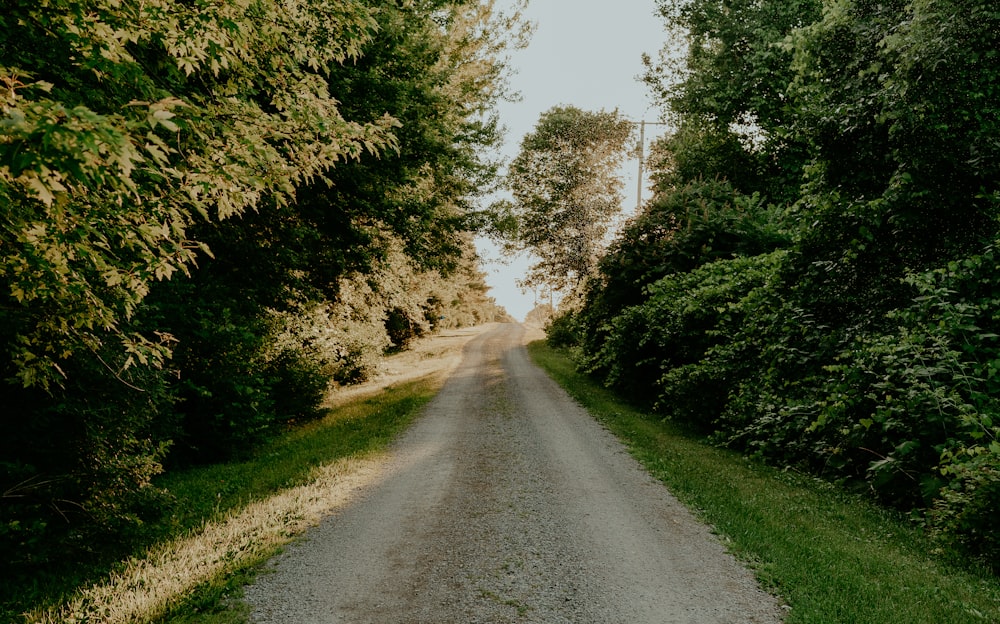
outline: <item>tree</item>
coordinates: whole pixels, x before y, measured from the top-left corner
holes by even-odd
[[[120,3],[113,0],[36,3],[13,0],[0,15],[0,315],[0,406],[0,426],[0,557],[28,580],[39,578],[74,546],[110,557],[166,506],[152,477],[184,460],[211,461],[239,451],[291,420],[316,413],[332,372],[316,338],[355,293],[363,328],[376,353],[386,335],[386,306],[429,327],[428,309],[454,311],[455,320],[498,315],[469,266],[475,259],[467,243],[468,210],[495,170],[484,149],[499,138],[492,107],[505,94],[503,48],[518,37],[518,15],[494,15],[492,2],[429,0],[399,3],[315,0]],[[414,288],[414,282],[437,284],[433,292]],[[332,349],[359,341],[353,334]]]
[[[605,234],[614,216],[620,212],[622,183],[616,174],[632,131],[630,123],[615,112],[587,112],[574,107],[555,107],[541,115],[534,131],[523,138],[520,152],[510,166],[506,181],[515,198],[509,208],[517,220],[515,245],[533,252],[540,260],[531,267],[525,281],[527,285],[546,285],[557,290],[577,286],[593,272],[603,247]]]
[[[448,273],[460,269],[470,251],[464,240],[469,205],[495,172],[485,150],[500,138],[491,107],[504,93],[501,83],[504,67],[494,53],[511,29],[497,25],[510,17],[491,13],[488,4],[433,1],[395,5],[365,0],[378,27],[359,48],[359,58],[349,64],[331,63],[324,73],[343,115],[362,123],[391,115],[399,125],[391,130],[395,147],[376,156],[348,160],[296,188],[295,201],[196,228],[200,239],[209,243],[215,257],[203,257],[189,280],[154,286],[157,319],[149,325],[167,330],[179,340],[173,361],[184,373],[178,392],[184,406],[183,440],[174,449],[202,460],[213,460],[241,449],[288,419],[302,419],[310,410],[288,408],[318,394],[310,367],[332,372],[339,381],[360,380],[390,341],[401,349],[411,334],[431,328],[423,319],[421,292],[399,277],[411,271]],[[295,319],[301,312],[321,324],[327,321],[316,310],[338,310],[325,318],[345,319],[334,333],[342,339],[342,357],[307,352],[304,362],[291,351],[276,359],[269,343],[288,332],[276,319],[296,326],[295,335],[313,335]],[[303,383],[297,391],[292,383],[273,383],[288,378]],[[391,325],[390,338],[382,325]]]
[[[822,19],[793,36],[796,77],[789,89],[790,103],[796,112],[794,133],[809,149],[812,158],[799,203],[803,226],[796,280],[803,282],[804,294],[838,322],[848,320],[862,326],[870,322],[873,310],[888,310],[905,303],[913,293],[900,282],[907,272],[928,269],[978,251],[996,232],[998,198],[997,133],[1000,126],[1000,108],[988,94],[995,90],[999,71],[986,59],[995,58],[998,38],[994,27],[1000,19],[992,2],[975,0],[954,2],[837,2],[829,4]],[[940,77],[932,82],[925,79],[931,73]]]
[[[596,280],[576,324],[588,332],[581,342],[590,368],[635,396],[641,388],[658,386],[658,406],[666,415],[710,424],[718,439],[784,465],[796,465],[845,482],[858,481],[886,503],[926,515],[929,526],[997,566],[996,510],[1000,496],[1000,430],[996,423],[996,255],[1000,209],[997,137],[1000,115],[996,93],[1000,13],[992,0],[802,0],[659,0],[663,15],[690,37],[685,69],[674,77],[651,65],[647,80],[662,97],[679,130],[663,144],[669,152],[655,198],[603,261],[604,280]],[[680,230],[682,207],[712,186],[711,205],[747,208],[714,210]],[[708,263],[716,253],[759,253],[775,242],[789,248],[773,253]],[[692,179],[706,173],[724,178],[708,186]]]
[[[672,164],[668,178],[678,186],[700,178],[723,177],[745,194],[761,193],[768,202],[793,203],[807,157],[803,145],[788,132],[795,111],[788,103],[787,87],[793,81],[792,52],[784,41],[795,30],[813,23],[819,18],[822,4],[819,0],[656,0],[673,42],[687,41],[683,55],[669,45],[655,62],[650,56],[644,59],[647,70],[643,79],[660,101],[676,130],[667,139]]]
[[[190,272],[209,249],[193,230],[294,201],[296,188],[342,161],[392,148],[395,121],[384,115],[367,124],[344,119],[324,77],[324,67],[354,59],[376,28],[370,11],[359,3],[310,0],[243,2],[182,3],[156,0],[140,3],[110,1],[33,3],[6,1],[0,20],[0,361],[3,443],[0,447],[0,519],[3,559],[30,577],[72,547],[95,550],[127,542],[144,518],[164,508],[151,479],[160,471],[177,423],[175,376],[166,371],[175,341],[146,311],[152,287]]]
[[[1,323],[15,329],[15,340],[3,346],[13,365],[3,372],[27,385],[51,386],[63,380],[69,357],[91,357],[105,344],[116,344],[124,355],[115,370],[166,357],[165,343],[154,335],[131,334],[124,326],[155,282],[189,270],[203,246],[189,235],[189,226],[200,220],[220,220],[291,200],[296,187],[325,173],[334,163],[391,147],[393,120],[385,115],[366,125],[344,120],[322,74],[326,66],[356,58],[376,26],[370,11],[360,3],[295,0],[291,3],[264,1],[247,10],[244,3],[110,2],[8,3],[0,20],[0,112],[4,120],[0,142],[0,197],[5,207],[0,277],[4,286]]]

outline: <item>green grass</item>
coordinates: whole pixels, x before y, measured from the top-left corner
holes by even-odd
[[[261,499],[281,489],[305,483],[315,466],[342,458],[381,451],[412,422],[420,411],[435,395],[440,385],[427,378],[388,388],[382,393],[337,407],[322,420],[299,428],[271,442],[247,462],[224,464],[191,470],[169,476],[163,482],[172,492],[187,503],[184,507],[188,512],[173,519],[176,531],[199,524],[205,519],[253,500]],[[240,599],[243,586],[253,580],[255,564],[263,563],[263,559],[200,587],[158,622],[162,624],[246,624],[250,611]]]
[[[798,474],[776,470],[712,446],[671,426],[648,418],[576,372],[568,356],[536,342],[529,347],[534,359],[631,448],[631,452],[681,500],[712,524],[730,549],[752,566],[764,584],[791,606],[787,623],[916,624],[1000,622],[1000,583],[997,578],[932,553],[933,545],[908,522],[830,484]],[[436,382],[423,379],[335,408],[325,419],[296,429],[264,446],[249,461],[199,468],[165,475],[161,481],[178,499],[177,509],[156,528],[162,539],[182,534],[243,505],[307,481],[314,465],[380,451],[409,424],[439,388]],[[172,624],[234,624],[247,622],[246,608],[238,599],[242,585],[253,577],[254,561],[204,584],[157,621]]]
[[[362,457],[384,450],[393,439],[409,425],[440,388],[441,379],[429,377],[391,387],[375,395],[360,398],[331,409],[323,419],[303,425],[263,445],[246,461],[205,466],[162,475],[156,484],[167,489],[177,502],[157,525],[147,527],[147,538],[132,555],[141,558],[147,547],[185,535],[252,502],[264,500],[283,490],[308,483],[316,466],[351,457]],[[256,561],[249,561],[200,586],[192,593],[175,602],[167,615],[153,620],[175,624],[233,624],[247,621],[247,609],[238,599],[242,586],[252,578],[256,566],[278,549],[273,549]],[[74,586],[63,582],[45,586],[26,587],[17,592],[23,599],[3,605],[1,612],[13,622],[20,620],[15,615],[35,607],[56,605],[71,595]],[[79,588],[98,581],[112,571],[90,568],[67,569],[65,578],[75,578]]]
[[[934,545],[911,523],[833,485],[794,472],[782,471],[751,461],[738,454],[709,445],[697,437],[633,409],[609,391],[577,372],[568,354],[537,341],[528,347],[533,359],[628,446],[632,454],[688,506],[713,527],[734,554],[750,564],[764,585],[788,604],[787,624],[965,624],[1000,623],[1000,579],[935,550]]]
[[[434,396],[437,386],[428,380],[419,380],[389,388],[379,394],[360,399],[333,409],[321,420],[297,428],[263,446],[247,461],[206,466],[164,475],[158,484],[167,489],[179,500],[176,510],[169,520],[169,534],[199,526],[204,520],[280,490],[305,483],[315,466],[341,458],[381,450],[410,423],[418,410]]]

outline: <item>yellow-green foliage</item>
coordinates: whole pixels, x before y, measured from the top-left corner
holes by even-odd
[[[488,307],[464,244],[477,195],[497,174],[487,150],[501,137],[492,108],[505,94],[504,48],[519,44],[519,17],[493,13],[492,3],[387,3],[368,0],[71,1],[8,3],[0,13],[0,384],[0,555],[3,595],[59,578],[62,562],[81,560],[102,564],[142,540],[170,500],[151,480],[162,470],[244,455],[292,422],[315,417],[331,377],[358,380],[396,336],[386,332],[396,318],[408,332],[428,331],[441,315],[461,323]]]

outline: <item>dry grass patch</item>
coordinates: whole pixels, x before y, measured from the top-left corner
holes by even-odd
[[[246,580],[254,567],[320,519],[348,503],[359,489],[377,483],[385,468],[386,448],[432,398],[460,360],[464,344],[490,328],[486,326],[453,331],[422,340],[415,351],[387,359],[385,372],[370,382],[330,396],[328,417],[293,430],[262,447],[247,460],[201,467],[163,475],[157,484],[176,496],[177,504],[160,525],[149,527],[158,544],[103,575],[102,580],[78,586],[68,600],[59,598],[65,590],[40,591],[19,605],[8,605],[8,614],[25,613],[18,621],[37,623],[135,623],[157,621],[190,621],[221,605],[216,603]],[[216,596],[211,588],[225,588]]]
[[[172,541],[151,550],[145,558],[129,561],[125,568],[103,583],[82,590],[72,600],[60,607],[30,614],[29,621],[41,624],[92,622],[119,624],[147,622],[165,614],[170,607],[200,584],[261,559],[350,500],[358,489],[369,485],[381,477],[385,454],[370,457],[344,459],[316,468],[313,482],[280,492],[264,500],[256,502],[217,521],[209,522],[198,532]]]

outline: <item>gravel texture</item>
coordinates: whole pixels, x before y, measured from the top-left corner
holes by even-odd
[[[373,623],[698,623],[780,623],[779,605],[724,549],[717,539],[628,455],[624,448],[528,359],[523,325],[498,325],[468,342],[460,365],[417,423],[395,444],[382,479],[270,562],[246,592],[253,622],[282,624]]]

